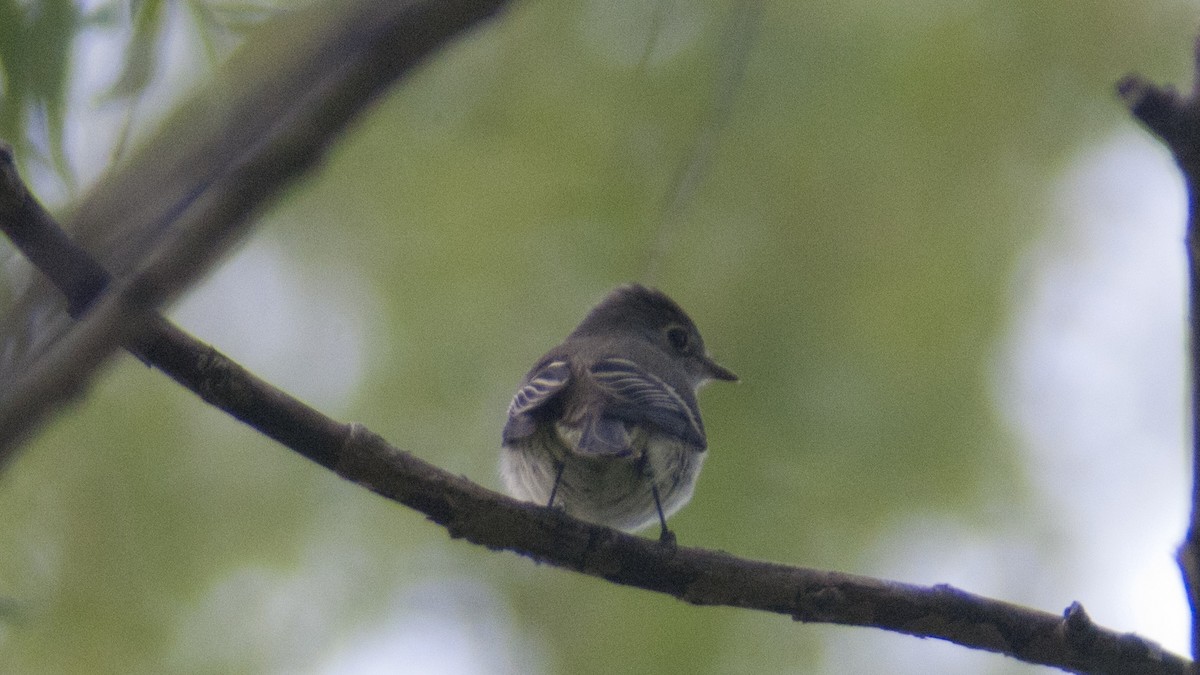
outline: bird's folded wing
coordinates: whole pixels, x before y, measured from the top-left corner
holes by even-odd
[[[507,419],[503,432],[503,443],[527,437],[534,432],[536,425],[531,413],[545,404],[567,385],[570,380],[571,374],[568,362],[564,360],[554,360],[530,373],[525,382],[517,391],[509,406]]]
[[[589,370],[591,377],[607,395],[604,416],[635,425],[648,425],[661,433],[676,437],[699,450],[706,449],[706,438],[701,419],[693,399],[686,398],[662,379],[630,360],[619,358],[608,358],[597,361]]]

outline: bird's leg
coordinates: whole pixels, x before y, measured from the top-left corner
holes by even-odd
[[[676,542],[676,537],[674,533],[668,529],[666,522],[664,513],[662,509],[661,502],[657,486],[651,475],[651,489],[657,513],[660,520],[661,530],[659,539],[660,543],[666,546],[675,546]]]
[[[555,499],[562,477],[565,467],[565,462],[559,461],[557,464],[557,469],[553,485],[547,505],[547,508],[553,508]]]
[[[643,454],[640,460],[640,470],[644,477],[649,481],[656,512],[659,518],[661,528],[659,540],[660,544],[667,546],[674,547],[676,543],[676,535],[668,528],[662,506],[654,470],[650,463],[648,454]]]

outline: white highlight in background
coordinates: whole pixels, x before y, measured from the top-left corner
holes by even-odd
[[[305,266],[289,258],[285,249],[260,234],[195,289],[170,313],[183,327],[271,383],[331,415],[347,409],[363,377],[367,349],[366,324],[378,303],[354,268],[324,269],[315,275]]]
[[[1043,595],[1078,600],[1099,624],[1119,630],[1134,630],[1181,654],[1188,653],[1188,610],[1173,553],[1185,530],[1189,507],[1186,427],[1185,288],[1183,233],[1185,197],[1177,170],[1163,149],[1144,135],[1125,133],[1088,150],[1065,172],[1044,238],[1035,244],[1017,276],[1012,332],[995,372],[1000,407],[1022,443],[1029,482],[1037,489],[1037,510],[1048,515],[1044,532],[1057,550],[1053,568],[1042,571]]]

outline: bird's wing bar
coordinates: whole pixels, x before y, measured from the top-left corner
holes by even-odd
[[[533,433],[536,424],[530,414],[546,403],[569,383],[571,375],[569,364],[564,360],[556,360],[544,365],[530,374],[514,396],[509,406],[507,420],[503,433],[504,443],[526,437]]]
[[[687,399],[669,384],[632,361],[615,357],[598,360],[589,370],[591,377],[609,396],[605,414],[633,424],[648,424],[662,433],[676,437],[701,450],[706,447],[706,438],[701,419],[693,400]]]

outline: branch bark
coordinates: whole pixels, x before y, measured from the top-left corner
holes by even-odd
[[[1196,70],[1192,91],[1184,98],[1170,87],[1159,87],[1136,75],[1127,76],[1118,85],[1118,94],[1123,98],[1134,117],[1163,142],[1171,152],[1184,177],[1188,201],[1186,233],[1186,244],[1189,278],[1189,333],[1192,389],[1191,404],[1193,486],[1192,491],[1192,509],[1187,533],[1177,552],[1177,560],[1182,572],[1192,615],[1192,658],[1200,654],[1200,309],[1200,173],[1200,42],[1194,51]]]
[[[576,520],[559,511],[514,500],[442,470],[392,446],[359,424],[340,424],[267,383],[154,313],[154,284],[136,274],[111,286],[100,299],[73,296],[71,305],[95,305],[82,319],[80,335],[118,335],[132,352],[217,407],[322,466],[385,497],[423,513],[454,536],[494,550],[508,550],[546,563],[613,582],[666,594],[696,605],[720,605],[780,613],[799,621],[874,627],[916,636],[935,638],[1073,672],[1158,675],[1190,673],[1191,663],[1136,635],[1119,633],[1096,626],[1077,603],[1060,616],[980,596],[945,585],[926,587],[841,573],[742,559],[722,552],[672,546]],[[0,153],[0,228],[24,249],[46,250],[65,237],[20,181],[8,153]],[[95,345],[67,340],[62,349],[88,349]],[[55,275],[67,293],[72,275]],[[81,251],[59,246],[67,257]],[[8,204],[21,204],[20,210],[5,209]],[[67,264],[53,259],[52,268]]]

